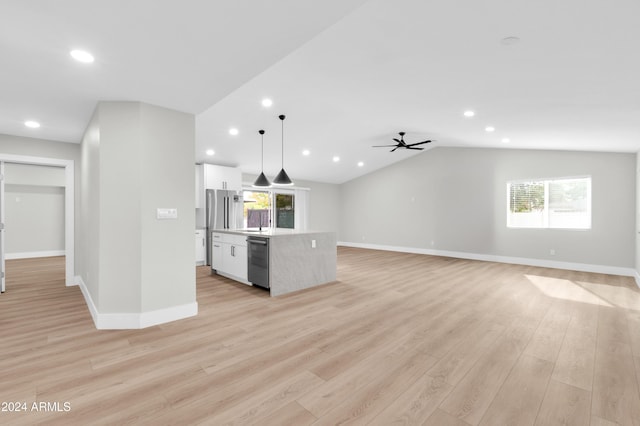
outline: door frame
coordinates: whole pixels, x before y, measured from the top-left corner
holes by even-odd
[[[66,286],[72,286],[77,284],[75,277],[75,263],[74,230],[75,222],[74,211],[75,201],[74,160],[61,159],[42,157],[35,157],[22,155],[0,154],[0,162],[9,163],[63,167],[65,170],[65,282]]]

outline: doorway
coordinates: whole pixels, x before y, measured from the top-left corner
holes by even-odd
[[[74,180],[74,160],[68,160],[5,154],[0,154],[0,278],[1,280],[0,289],[3,293],[6,289],[6,266],[5,261],[6,255],[5,248],[5,208],[6,204],[5,183],[5,168],[7,164],[40,165],[47,166],[60,167],[64,168],[64,241],[65,263],[65,282],[66,286],[75,285],[75,274],[74,261],[75,257],[74,244],[74,193],[75,189]]]

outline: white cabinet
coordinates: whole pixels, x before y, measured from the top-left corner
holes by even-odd
[[[225,252],[223,255],[223,259],[225,269],[229,275],[240,278],[243,281],[247,281],[248,277],[248,272],[247,249],[246,245],[242,246],[240,245],[226,244],[224,248]]]
[[[246,237],[241,235],[237,235],[222,233],[212,233],[212,269],[220,274],[241,282],[248,284],[248,273],[247,250]]]
[[[212,252],[211,269],[222,272],[224,268],[223,265],[223,243],[214,241],[212,243]]]
[[[242,190],[242,174],[240,169],[236,168],[216,165],[204,164],[204,180],[206,189],[215,189],[234,190],[238,191]]]
[[[204,265],[206,262],[206,230],[195,230],[195,239],[196,261],[196,265]]]
[[[242,191],[242,173],[240,169],[231,167],[222,166],[207,164],[195,164],[195,208],[206,208],[206,189],[218,189]]]

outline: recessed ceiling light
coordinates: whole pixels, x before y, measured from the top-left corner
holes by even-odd
[[[359,167],[363,167],[364,165],[365,164],[361,161],[357,163],[358,168]]]
[[[491,126],[487,126],[486,128],[485,126],[485,131],[488,132],[493,132],[495,131],[495,127]]]
[[[209,148],[206,152],[207,155],[209,156],[213,156],[215,154],[214,150],[210,149]]]
[[[233,136],[235,136],[239,134],[239,130],[236,128],[230,128],[229,130],[229,134]]]
[[[70,55],[76,60],[83,63],[93,63],[94,59],[93,55],[86,51],[80,50],[71,50]]]
[[[510,141],[510,139],[508,138],[504,138],[500,141],[503,143],[509,143]]]
[[[38,128],[41,126],[40,123],[32,120],[28,120],[24,122],[24,124],[25,126],[31,128]]]
[[[471,117],[475,116],[475,112],[471,110],[468,110],[463,113],[463,115],[466,117]]]
[[[333,162],[338,162],[340,161],[340,157],[338,156],[334,156],[333,158]]]
[[[310,151],[306,149],[302,151],[302,153],[304,156],[308,156],[310,155]]]
[[[273,105],[273,101],[272,100],[268,98],[264,98],[261,103],[262,103],[263,106],[267,108],[271,107]]]

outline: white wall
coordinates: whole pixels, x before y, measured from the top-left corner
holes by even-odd
[[[61,167],[55,167],[21,164],[5,163],[5,252],[8,258],[32,257],[47,255],[59,255],[64,254],[65,246],[65,206],[64,202],[65,170]]]
[[[195,225],[193,212],[195,207],[193,169],[195,152],[194,119],[192,115],[137,102],[100,102],[85,134],[82,145],[82,250],[87,254],[79,269],[91,304],[95,305],[94,319],[100,328],[136,328],[134,323],[142,318],[139,314],[154,311],[170,312],[160,316],[160,321],[176,319],[169,310],[184,305],[196,306],[193,232]],[[178,220],[157,220],[156,208],[178,208]]]
[[[491,255],[627,268],[635,265],[635,156],[631,154],[496,149],[444,148],[438,147],[341,185],[341,225],[339,240],[345,242]],[[514,179],[547,178],[592,175],[592,230],[530,229],[507,229],[506,224],[506,182]],[[550,248],[556,251],[555,257],[550,255]]]
[[[178,305],[194,303],[196,299],[195,272],[194,264],[195,254],[194,237],[195,221],[194,217],[195,201],[194,163],[195,153],[195,119],[193,115],[142,104],[141,113],[141,152],[140,171],[142,196],[140,200],[142,241],[142,312]],[[157,220],[155,211],[159,208],[178,208],[178,220]]]
[[[6,184],[5,189],[5,251],[7,258],[38,257],[44,255],[60,255],[64,253],[65,245],[64,187],[21,185]]]
[[[65,171],[63,167],[23,164],[5,163],[5,184],[28,185],[54,187],[65,187]]]
[[[100,239],[99,226],[101,214],[100,209],[100,142],[99,109],[96,108],[83,137],[81,148],[81,173],[76,174],[81,177],[80,214],[76,215],[76,227],[79,231],[79,241],[76,252],[82,255],[77,256],[76,273],[81,279],[93,302],[96,306],[100,306],[99,282],[100,278],[99,272],[100,268],[99,249],[99,243]]]

